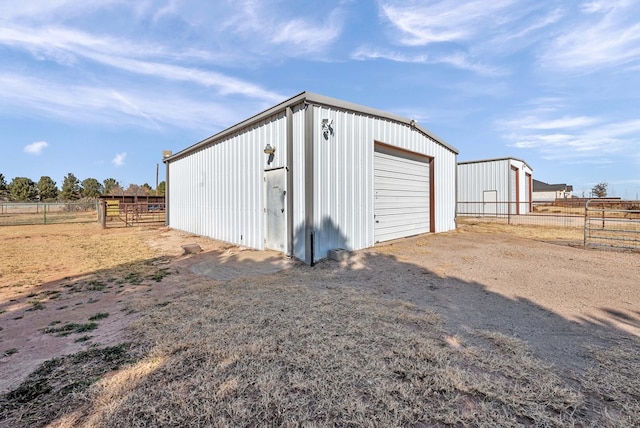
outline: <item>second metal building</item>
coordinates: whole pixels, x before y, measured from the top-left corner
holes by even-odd
[[[307,92],[303,93],[164,159],[167,171],[167,224],[173,228],[256,249],[275,249],[311,264],[327,256],[328,250],[337,249],[355,250],[370,247],[379,242],[429,232],[442,232],[455,229],[457,150],[413,121],[392,114]]]
[[[464,162],[458,163],[458,215],[488,216],[499,215],[516,215],[529,213],[532,209],[532,169],[525,161],[514,158],[499,158]]]

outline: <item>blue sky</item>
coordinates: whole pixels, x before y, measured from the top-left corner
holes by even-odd
[[[580,196],[598,182],[608,182],[610,194],[635,199],[640,192],[640,3],[636,0],[577,1],[553,0],[380,0],[304,1],[282,0],[94,0],[86,2],[71,0],[26,1],[0,0],[0,171],[8,181],[21,175],[35,180],[48,175],[60,185],[69,171],[81,180],[114,178],[122,184],[155,184],[156,165],[160,162],[160,180],[165,179],[161,161],[162,150],[178,151],[305,90],[412,118],[460,150],[459,161],[511,156],[525,160],[533,169],[535,178],[549,183],[569,183]]]

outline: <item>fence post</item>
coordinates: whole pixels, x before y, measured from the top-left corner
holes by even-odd
[[[43,209],[44,225],[48,224],[47,223],[46,214],[47,209],[47,205],[45,204],[43,205]]]
[[[587,239],[588,219],[588,208],[589,202],[588,199],[585,203],[584,232],[584,236],[583,245],[586,246],[587,244]]]
[[[100,204],[101,206],[101,212],[99,212],[99,216],[102,226],[103,229],[107,228],[106,227],[106,216],[107,218],[106,211],[107,213],[106,204],[107,204],[106,199],[102,199]]]

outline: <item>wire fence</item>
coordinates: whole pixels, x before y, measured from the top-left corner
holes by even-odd
[[[28,225],[70,223],[81,223],[96,222],[98,219],[98,211],[99,203],[94,201],[88,202],[43,203],[0,203],[0,226],[19,225]]]

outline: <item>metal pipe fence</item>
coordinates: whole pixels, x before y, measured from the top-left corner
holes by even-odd
[[[457,202],[457,215],[459,219],[472,218],[477,221],[516,225],[525,225],[570,228],[583,228],[585,207],[572,207],[558,206],[551,204],[531,204],[527,202],[516,203],[512,202],[495,202]]]
[[[605,201],[597,200],[588,200],[585,206],[584,227],[584,245],[636,249],[640,249],[640,201]]]
[[[95,201],[89,202],[40,203],[42,202],[26,203],[0,203],[0,226],[17,225],[30,225],[68,223],[85,223],[98,221],[98,209],[99,203]]]
[[[101,200],[100,209],[98,214],[99,220],[103,228],[120,227],[126,227],[150,224],[164,224],[166,219],[166,202],[123,202],[117,199]]]

